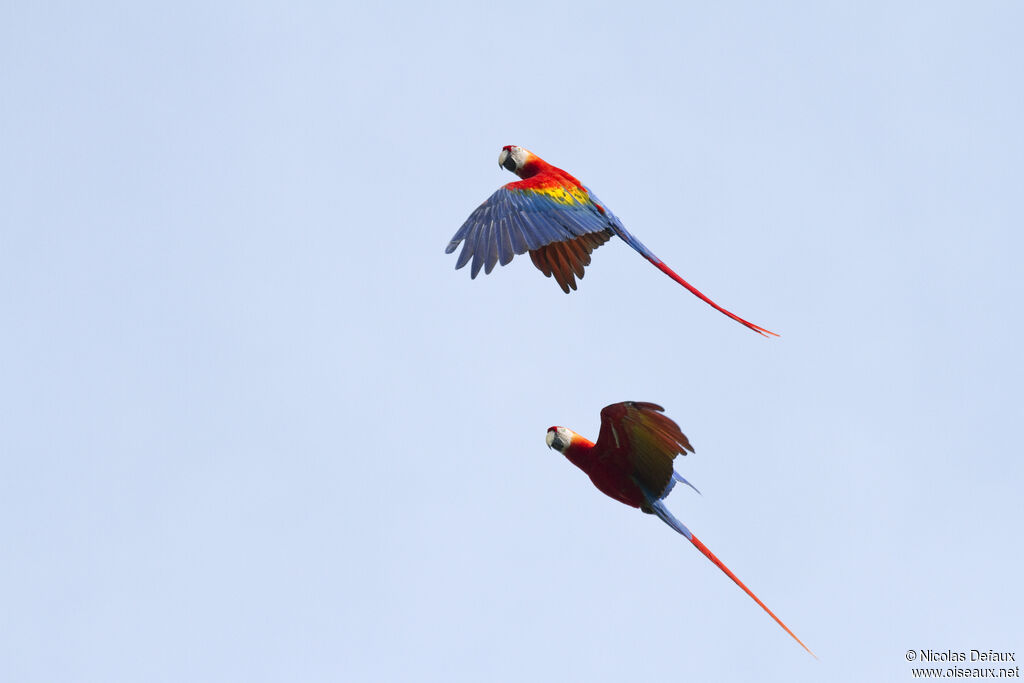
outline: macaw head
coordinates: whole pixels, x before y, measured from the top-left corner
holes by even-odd
[[[532,161],[540,159],[526,149],[513,145],[506,145],[499,154],[499,166],[508,170],[521,177],[525,177],[523,173],[525,166]]]
[[[568,428],[553,426],[548,429],[546,436],[546,443],[549,448],[552,448],[563,454],[568,448],[572,444],[573,440],[581,438],[578,434]]]

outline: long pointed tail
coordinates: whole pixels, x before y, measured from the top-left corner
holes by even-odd
[[[667,524],[690,541],[697,549],[724,573],[749,596],[784,630],[809,653],[817,659],[816,655],[772,612],[754,593],[683,524],[672,515],[662,501],[658,500],[651,504],[654,513]]]
[[[660,270],[700,299],[715,309],[752,330],[764,336],[779,336],[779,335],[743,319],[717,304],[681,277],[627,231],[620,224],[615,226],[616,233],[632,247]]]
[[[773,612],[726,566],[696,537],[691,534],[689,539],[693,545],[721,570],[763,609],[784,630],[809,653],[816,658],[816,656]]]

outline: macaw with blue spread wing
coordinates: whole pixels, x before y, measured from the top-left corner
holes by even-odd
[[[523,179],[506,184],[474,211],[453,237],[445,251],[450,254],[463,242],[463,247],[456,264],[456,269],[462,268],[472,259],[471,278],[476,278],[482,267],[488,275],[496,264],[507,265],[515,255],[529,252],[533,262],[546,276],[554,278],[565,293],[577,288],[575,277],[582,279],[585,267],[591,263],[591,253],[616,234],[668,276],[715,309],[764,336],[776,334],[747,321],[718,305],[677,274],[627,231],[621,221],[579,180],[521,147],[510,145],[504,147],[499,156],[499,165]]]
[[[813,655],[797,636],[684,525],[671,514],[664,502],[677,482],[695,488],[674,470],[673,461],[676,456],[695,451],[676,423],[664,415],[662,407],[652,403],[628,401],[607,406],[601,412],[601,424],[597,442],[591,442],[568,428],[555,426],[547,430],[546,443],[587,474],[598,489],[615,500],[655,515],[688,540],[772,617],[792,638]]]

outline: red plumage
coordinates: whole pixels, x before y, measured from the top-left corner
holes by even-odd
[[[715,555],[683,524],[672,515],[663,502],[677,480],[688,483],[673,470],[673,458],[695,451],[676,423],[664,415],[661,406],[651,403],[628,401],[607,406],[602,410],[599,436],[595,443],[564,427],[552,427],[548,429],[547,444],[558,450],[571,462],[585,472],[598,489],[615,500],[657,516],[688,540],[750,597],[788,634],[810,653],[809,648]]]
[[[766,336],[775,334],[736,315],[714,302],[676,273],[628,231],[619,219],[585,186],[574,176],[550,164],[522,147],[507,144],[499,155],[499,165],[516,174],[521,180],[504,185],[474,211],[449,242],[445,253],[451,253],[462,243],[462,250],[456,263],[457,270],[472,261],[471,277],[475,278],[481,269],[488,274],[497,264],[506,265],[518,254],[529,253],[535,266],[547,276],[554,278],[565,294],[575,289],[591,260],[591,253],[610,239],[614,233],[670,278],[715,309],[752,330]]]

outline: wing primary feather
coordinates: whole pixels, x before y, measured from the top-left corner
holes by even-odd
[[[522,254],[528,252],[528,246],[522,226],[523,220],[522,216],[517,212],[510,215],[508,233],[510,240],[511,251],[515,254]]]
[[[488,238],[485,265],[485,274],[489,274],[493,270],[499,259],[499,244],[501,240],[501,222],[492,222],[488,234]]]
[[[472,229],[467,235],[463,243],[463,247],[457,260],[456,265],[456,270],[460,269],[465,266],[473,255],[473,244],[475,236]],[[476,229],[475,225],[473,229],[474,231]]]
[[[511,234],[513,229],[511,218],[505,222],[503,229],[499,230],[498,237],[498,252],[500,265],[504,266],[511,262],[515,253],[513,249]]]
[[[569,292],[567,279],[565,274],[558,249],[558,243],[554,243],[545,246],[544,249],[552,271],[552,275],[562,289],[567,293]]]
[[[569,256],[567,242],[559,242],[552,245],[559,257],[559,265],[562,276],[566,284],[573,290],[578,289],[576,284],[571,265],[571,257]]]
[[[471,269],[471,279],[475,279],[484,264],[486,256],[487,238],[487,234],[491,228],[491,224],[479,228],[476,232],[473,247],[473,257]]]
[[[534,265],[547,277],[552,277],[552,272],[549,264],[543,250],[531,250],[529,253]]]
[[[584,267],[583,260],[585,257],[585,250],[577,239],[573,241],[565,243],[566,249],[570,257],[570,265],[573,271],[578,278],[582,279],[584,275]]]

